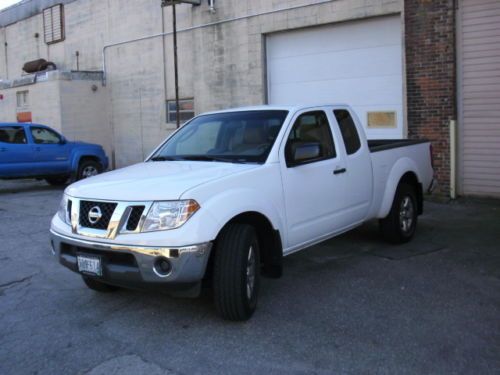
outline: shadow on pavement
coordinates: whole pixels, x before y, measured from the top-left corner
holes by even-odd
[[[5,194],[27,193],[34,192],[53,191],[64,190],[65,186],[53,186],[49,185],[46,181],[42,180],[0,180],[0,195]]]

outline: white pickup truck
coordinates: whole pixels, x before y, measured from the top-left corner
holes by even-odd
[[[196,296],[203,280],[212,285],[216,309],[223,318],[231,320],[247,320],[253,313],[257,304],[260,276],[280,277],[283,257],[354,228],[368,220],[379,219],[382,235],[393,244],[409,241],[415,233],[417,217],[423,211],[423,193],[434,185],[430,142],[410,140],[385,140],[367,141],[362,127],[348,105],[293,107],[262,106],[207,113],[195,117],[168,138],[144,162],[74,183],[66,189],[58,212],[51,222],[51,241],[53,252],[64,266],[81,274],[87,287],[99,291],[109,291],[118,287],[153,288]]]

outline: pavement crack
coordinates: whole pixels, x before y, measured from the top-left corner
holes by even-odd
[[[17,284],[23,283],[27,281],[31,280],[32,277],[36,275],[37,274],[33,274],[33,275],[28,276],[20,279],[11,281],[3,284],[0,284],[0,288],[2,289],[6,289],[11,287]]]

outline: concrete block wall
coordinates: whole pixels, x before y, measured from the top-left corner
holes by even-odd
[[[32,112],[32,121],[38,123],[46,124],[61,132],[62,129],[60,91],[59,83],[54,80],[42,82],[32,85],[21,86],[0,90],[4,98],[0,102],[0,121],[5,122],[17,122],[16,96],[17,92],[25,91],[29,91],[29,106],[26,110]]]
[[[7,122],[16,122],[16,93],[22,91],[28,91],[29,102],[26,111],[32,112],[32,122],[47,125],[62,133],[70,140],[75,140],[101,144],[109,154],[111,150],[111,135],[108,115],[107,96],[106,89],[100,85],[101,81],[83,80],[70,80],[57,72],[51,72],[49,79],[29,85],[9,88],[0,90],[4,97],[0,104],[0,121]]]
[[[108,94],[105,87],[101,86],[100,81],[82,80],[60,80],[59,82],[61,125],[61,130],[68,140],[81,141],[100,144],[105,148],[107,154],[111,155],[111,131],[108,113],[107,98]]]
[[[298,0],[264,1],[234,1],[216,2],[216,14],[208,13],[206,5],[198,7],[178,6],[178,29],[280,9],[314,3],[319,4],[292,10],[284,10],[280,12],[252,17],[236,21],[185,32],[192,35],[192,52],[181,49],[179,53],[179,60],[189,60],[192,53],[193,64],[189,67],[182,64],[180,72],[181,90],[185,90],[186,96],[195,98],[195,109],[197,113],[216,109],[247,105],[262,104],[266,102],[265,34],[293,29],[363,18],[402,13],[403,3],[398,0],[365,0],[361,1],[343,0],[327,2],[306,2]],[[167,80],[170,84],[167,90],[169,98],[173,96],[173,68],[167,60]],[[166,10],[166,24],[171,25],[170,11]],[[167,51],[171,43],[171,37],[165,37]],[[191,88],[192,93],[187,92]]]
[[[401,13],[403,9],[403,0],[337,0],[328,2],[296,0],[216,0],[216,13],[209,13],[206,0],[201,6],[177,5],[177,21],[179,29],[295,6],[319,3],[311,6],[243,19],[178,33],[178,42],[180,97],[194,99],[196,113],[231,107],[266,103],[265,35],[270,33],[356,19]],[[83,70],[100,70],[102,66],[102,46],[122,41],[172,30],[172,8],[161,9],[159,0],[120,1],[76,0],[65,5],[66,40],[47,46],[41,37],[37,45],[30,35],[36,30],[43,36],[41,13],[0,29],[0,37],[8,40],[7,63],[0,51],[0,79],[19,77],[24,61],[40,57],[52,60],[63,70],[77,69],[75,51],[79,51],[79,67]],[[166,123],[166,99],[174,99],[174,89],[172,35],[107,48],[106,53],[107,86],[105,90],[107,115],[110,132],[109,141],[115,150],[116,166],[123,166],[140,161],[165,137],[176,127]],[[65,117],[77,116],[77,110],[65,109]],[[18,29],[25,30],[17,34]]]

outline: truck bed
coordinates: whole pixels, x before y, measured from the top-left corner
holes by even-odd
[[[382,151],[395,148],[403,147],[428,142],[428,140],[424,139],[415,140],[403,139],[379,139],[375,140],[368,140],[368,145],[371,153]]]

